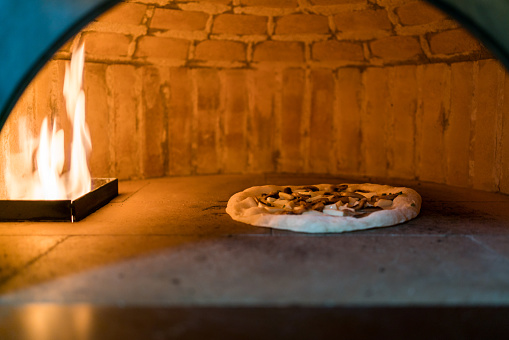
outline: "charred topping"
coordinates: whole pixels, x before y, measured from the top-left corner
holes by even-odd
[[[344,184],[342,185],[333,185],[331,186],[331,190],[336,191],[342,191],[347,189],[348,187],[348,185]]]
[[[302,190],[307,190],[315,192],[315,191],[319,191],[319,188],[315,186],[306,186],[299,188]]]
[[[322,212],[326,206],[334,204],[339,207],[341,206],[355,211],[352,216],[359,218],[367,216],[373,212],[384,209],[376,205],[380,204],[387,208],[387,201],[392,201],[398,196],[403,194],[402,192],[394,193],[384,193],[380,195],[374,195],[369,198],[361,194],[370,192],[365,190],[346,191],[349,185],[331,185],[330,190],[321,192],[317,186],[306,186],[295,189],[299,192],[294,192],[290,187],[286,187],[282,190],[278,190],[263,194],[254,198],[259,205],[267,207],[274,214],[301,214],[306,211],[311,210]]]
[[[321,202],[314,204],[311,208],[312,210],[316,210],[317,211],[322,212],[325,206],[323,202]]]

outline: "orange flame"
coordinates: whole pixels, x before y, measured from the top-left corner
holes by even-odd
[[[83,88],[84,47],[83,43],[79,48],[74,49],[71,62],[66,65],[63,93],[65,98],[67,114],[73,128],[69,171],[64,172],[65,157],[64,152],[64,133],[63,129],[57,129],[55,121],[50,129],[48,119],[44,119],[41,128],[39,140],[35,140],[29,136],[26,140],[20,140],[20,146],[24,152],[8,159],[8,169],[5,176],[8,195],[9,199],[47,200],[74,199],[91,190],[91,176],[88,166],[87,157],[91,150],[91,140],[88,127],[85,121],[85,97]],[[20,121],[20,137],[27,134],[28,129]]]

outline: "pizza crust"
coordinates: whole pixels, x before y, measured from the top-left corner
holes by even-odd
[[[365,183],[366,184],[349,184],[349,190],[365,190],[371,193],[362,194],[369,198],[373,195],[389,194],[401,192],[403,193],[395,198],[391,207],[371,213],[367,216],[359,218],[348,216],[330,216],[317,211],[307,211],[299,215],[285,215],[268,213],[265,208],[259,207],[254,197],[267,193],[289,187],[293,190],[302,186],[281,186],[269,185],[252,187],[233,195],[228,202],[226,211],[234,220],[257,226],[308,233],[337,233],[396,225],[414,218],[419,214],[421,205],[421,197],[417,192],[409,188]],[[314,185],[321,190],[328,190],[331,184]]]

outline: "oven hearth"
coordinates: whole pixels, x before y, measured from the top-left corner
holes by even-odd
[[[478,327],[490,325],[479,306],[506,306],[509,302],[508,289],[509,199],[506,195],[411,181],[389,182],[394,185],[405,185],[418,191],[423,197],[423,208],[420,217],[401,225],[350,233],[309,235],[255,227],[231,220],[223,209],[232,194],[254,184],[298,184],[363,181],[380,182],[377,178],[342,178],[322,176],[290,176],[277,175],[222,175],[167,178],[119,182],[119,197],[79,223],[0,223],[0,246],[10,255],[2,261],[4,270],[0,274],[0,305],[16,307],[30,302],[36,312],[45,310],[40,303],[50,306],[62,304],[72,309],[86,302],[87,329],[101,328],[102,323],[98,319],[102,306],[120,306],[142,320],[143,313],[162,313],[169,308],[181,308],[184,315],[207,307],[215,310],[217,320],[234,320],[228,313],[231,308],[241,308],[240,316],[250,308],[268,308],[268,316],[275,312],[270,308],[292,308],[293,312],[313,317],[312,309],[327,307],[330,313],[345,307],[367,311],[394,309],[412,306],[429,318],[426,310],[444,315],[448,309],[433,310],[438,306],[460,310],[464,308],[479,317],[473,325],[456,318],[455,326]],[[61,327],[53,327],[52,314],[45,312],[36,319],[49,326],[39,331],[50,334]],[[348,320],[353,327],[366,316],[351,310],[336,321]],[[35,321],[24,312],[15,320],[26,329],[33,329]],[[389,312],[383,317],[394,325],[403,316]],[[168,321],[167,330],[178,330],[182,323]],[[225,332],[237,330],[235,321]],[[0,319],[0,337],[3,327],[7,319]],[[305,328],[305,323],[295,325],[295,330]],[[503,320],[505,313],[501,310],[497,317]],[[111,313],[103,320],[113,320]],[[334,328],[332,323],[321,330]],[[79,318],[68,321],[73,325]]]

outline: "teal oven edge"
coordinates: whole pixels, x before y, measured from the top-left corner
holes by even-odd
[[[0,132],[12,109],[26,87],[39,71],[64,44],[90,22],[122,0],[20,0],[18,1],[0,1]]]

